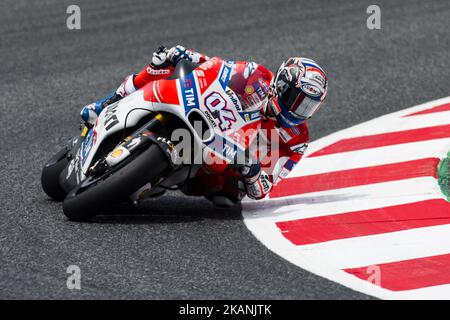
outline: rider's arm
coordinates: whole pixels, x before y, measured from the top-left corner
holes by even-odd
[[[241,167],[241,174],[244,179],[244,182],[247,196],[252,199],[257,200],[263,199],[271,191],[273,184],[272,179],[261,167],[260,163],[258,162],[251,165]]]
[[[84,107],[81,111],[81,117],[85,124],[89,126],[93,126],[98,116],[105,107],[117,101],[143,87],[149,82],[169,77],[173,72],[176,65],[180,60],[185,59],[197,63],[202,63],[208,60],[208,57],[192,50],[188,50],[183,47],[178,45],[169,49],[161,47],[153,54],[151,63],[147,65],[144,69],[137,74],[132,74],[126,77],[120,86],[106,97]]]
[[[306,123],[304,123],[299,126],[295,129],[300,133],[290,140],[284,143],[280,142],[280,156],[272,172],[272,178],[274,185],[279,184],[282,180],[288,176],[288,175],[300,161],[302,158],[304,153],[308,146],[309,140],[309,133],[308,128]]]
[[[149,82],[161,79],[166,78],[172,74],[177,63],[181,60],[187,60],[196,63],[202,63],[210,59],[205,55],[197,52],[193,50],[187,49],[179,45],[176,46],[169,49],[160,46],[157,51],[153,53],[152,62],[137,74],[133,74],[128,76],[116,92],[123,97],[141,88]]]
[[[268,169],[269,174],[266,173],[262,167],[258,163],[251,166],[243,167],[248,172],[241,172],[244,178],[247,194],[250,198],[258,200],[263,198],[272,190],[273,186],[279,184],[293,169],[301,160],[309,142],[309,132],[306,123],[304,123],[296,128],[292,129],[292,133],[299,133],[287,141],[283,141],[280,139],[279,143],[278,158],[272,170]],[[272,156],[271,152],[269,152],[268,157]]]

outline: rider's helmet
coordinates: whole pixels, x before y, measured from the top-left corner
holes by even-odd
[[[269,112],[275,116],[279,125],[288,128],[300,124],[311,117],[320,107],[327,94],[328,82],[326,75],[320,66],[314,60],[298,57],[288,58],[288,59],[282,63],[276,74],[271,85],[272,89],[272,100],[268,107],[270,108]]]

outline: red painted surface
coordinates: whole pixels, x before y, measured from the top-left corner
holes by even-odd
[[[450,137],[450,124],[446,125],[437,126],[394,132],[359,137],[344,139],[340,140],[309,155],[308,157],[313,157],[345,152],[367,149],[414,142]]]
[[[303,176],[285,179],[277,186],[273,190],[270,194],[270,198],[275,198],[300,194],[336,189],[393,181],[426,176],[432,176],[437,178],[437,167],[440,160],[437,158],[428,158],[403,162],[383,165],[338,171],[313,175]]]
[[[450,111],[450,103],[446,103],[448,104],[445,104],[428,109],[413,113],[402,116],[405,117],[420,115],[440,112]]]
[[[151,82],[143,87],[144,93],[144,99],[148,101],[154,102],[158,102],[158,97],[161,103],[164,103],[178,105],[180,104],[178,96],[177,84],[177,80],[158,80],[160,81]]]
[[[385,233],[446,224],[450,224],[450,203],[442,199],[434,199],[424,201],[368,210],[359,211],[302,219],[280,222],[275,223],[284,236],[295,245],[305,245],[328,241]]]
[[[354,211],[317,217],[278,222],[276,224],[283,236],[293,244],[298,246],[387,233],[450,224],[450,204],[442,198],[428,200],[367,210]],[[402,162],[319,174],[286,179],[270,193],[270,197],[274,198],[357,186],[429,176],[436,178],[439,158],[429,158]],[[441,255],[380,264],[375,265],[380,269],[380,286],[386,289],[395,291],[410,290],[446,284],[450,284],[450,253]],[[437,126],[343,139],[314,152],[308,157],[314,157],[353,151],[450,137],[450,124]],[[375,268],[363,267],[345,269],[344,271],[366,281],[373,282]],[[434,107],[405,115],[404,117],[450,111],[450,102]]]
[[[380,268],[380,287],[395,291],[409,290],[446,284],[450,284],[450,254],[443,254],[429,257],[400,261],[376,265]],[[343,270],[363,280],[370,281],[371,276],[373,279],[373,268],[362,267]]]

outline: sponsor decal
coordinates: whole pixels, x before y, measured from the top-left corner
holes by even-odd
[[[242,111],[241,105],[237,97],[233,91],[230,89],[225,90],[225,91],[229,97],[237,111]]]
[[[82,162],[84,163],[88,155],[96,141],[96,137],[97,135],[94,129],[91,129],[88,133],[84,141],[83,140],[82,148],[81,157],[83,161]]]
[[[197,77],[198,83],[201,89],[208,87],[208,83],[205,77],[204,71],[202,70],[197,69],[196,68],[195,73]]]
[[[228,65],[224,64],[223,68],[219,77],[219,81],[223,89],[224,87],[224,90],[227,86],[231,73],[231,69]]]
[[[239,113],[243,119],[247,122],[248,122],[262,118],[261,117],[261,115],[259,111],[256,111],[252,112],[241,112]]]
[[[302,87],[301,87],[304,92],[311,96],[315,97],[319,97],[321,94],[321,90],[315,86],[310,84],[303,84]]]
[[[212,115],[208,110],[204,110],[203,112],[206,116],[212,126],[215,128],[217,127],[217,125]]]
[[[260,113],[261,112],[257,111],[255,112],[251,112],[250,115],[250,120],[260,119],[261,118]]]
[[[264,100],[267,96],[268,91],[265,91],[263,87],[261,86],[259,81],[255,83],[256,87],[256,91],[261,100]]]
[[[214,91],[205,97],[204,103],[210,112],[218,118],[219,122],[219,127],[223,132],[231,128],[232,124],[231,122],[235,122],[236,118],[232,110],[228,109],[226,99],[218,92]]]
[[[267,176],[262,176],[261,181],[263,188],[264,193],[268,193],[270,191],[271,187],[269,183],[268,178]]]
[[[326,82],[324,76],[323,78],[320,74],[315,73],[309,77],[313,81],[319,82],[318,83],[321,87],[325,87]]]
[[[257,64],[254,62],[247,62],[245,67],[244,72],[243,74],[246,79],[255,72],[256,68],[257,68]]]
[[[249,85],[248,84],[245,88],[245,92],[249,95],[251,95],[255,91],[253,86]]]
[[[245,150],[237,144],[232,141],[227,139],[227,138],[216,135],[214,139],[206,143],[207,148],[211,150],[212,152],[223,156],[227,161],[231,162],[235,162],[238,154],[242,154]]]
[[[229,158],[230,159],[234,159],[237,153],[237,150],[236,150],[231,146],[227,144],[225,144],[223,150],[225,157]]]
[[[202,70],[200,70],[196,69],[195,71],[198,77],[205,77],[204,71]]]
[[[186,113],[193,108],[198,108],[199,104],[197,89],[195,83],[195,79],[193,74],[191,73],[184,78],[180,79],[179,80],[184,105]]]
[[[263,89],[266,93],[270,92],[271,89],[269,85],[263,80],[261,80],[260,83],[263,88]]]
[[[300,144],[294,145],[290,147],[291,151],[296,152],[294,153],[304,154],[305,150],[307,149],[308,145],[307,143],[302,143]]]
[[[170,74],[170,70],[168,69],[155,69],[149,66],[146,68],[146,72],[151,75],[166,75]]]
[[[125,147],[130,150],[131,150],[141,142],[141,137],[136,137],[131,140],[131,142],[129,139],[129,142],[125,144]]]
[[[295,136],[297,136],[301,134],[300,130],[296,127],[294,127],[290,128],[290,129]]]
[[[123,150],[122,148],[118,148],[116,149],[111,153],[111,157],[113,158],[117,158],[121,156],[123,154]]]
[[[216,58],[213,58],[209,60],[200,65],[199,68],[206,71],[206,70],[210,69],[216,65],[220,61]]]
[[[118,108],[118,104],[115,105],[107,108],[109,109],[106,110],[105,117],[104,126],[106,130],[107,131],[108,131],[112,128],[119,123],[119,121],[115,113],[116,113]]]
[[[240,133],[236,132],[232,132],[229,136],[231,139],[237,143],[242,143],[240,142],[244,139],[242,139],[242,135]]]
[[[290,172],[287,168],[283,168],[280,172],[278,176],[278,178],[284,179],[288,176]]]
[[[79,168],[80,168],[81,149],[78,149],[77,155],[71,160],[69,164],[67,173],[66,178],[67,181],[74,172],[75,174],[76,182],[79,183],[80,181],[80,172]]]
[[[285,143],[291,140],[292,138],[290,134],[283,128],[277,128],[277,130],[281,138]]]
[[[166,144],[170,150],[173,150],[175,147],[175,145],[171,142],[172,141],[164,137],[159,136],[157,139],[157,141],[160,141]]]

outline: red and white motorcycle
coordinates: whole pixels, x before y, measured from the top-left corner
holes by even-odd
[[[195,65],[187,61],[181,61],[168,79],[153,81],[141,89],[104,109],[99,116],[96,125],[89,130],[85,127],[80,136],[74,138],[45,165],[42,174],[42,186],[47,195],[57,200],[63,200],[63,209],[66,216],[75,221],[86,220],[96,215],[100,211],[129,199],[137,201],[148,196],[157,196],[165,188],[180,186],[194,174],[196,166],[200,166],[208,159],[222,160],[226,164],[238,163],[245,155],[256,134],[248,134],[249,130],[259,127],[261,102],[257,99],[242,101],[242,90],[248,90],[252,84],[232,79],[233,62],[216,57],[200,65]],[[181,138],[182,143],[175,144],[174,138]]]

